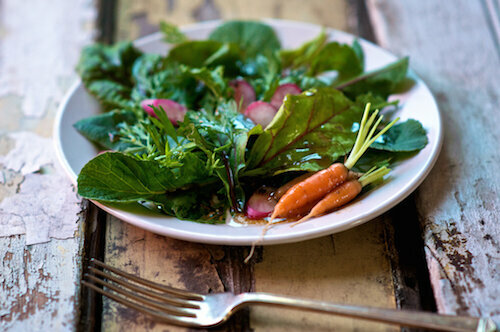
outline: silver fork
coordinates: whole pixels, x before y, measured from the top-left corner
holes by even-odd
[[[213,327],[227,321],[232,314],[243,307],[250,305],[269,305],[307,310],[316,312],[327,313],[405,326],[451,331],[476,332],[496,331],[496,326],[493,321],[487,318],[463,317],[422,312],[344,305],[318,301],[307,300],[264,293],[247,293],[235,294],[226,292],[204,295],[159,284],[143,279],[110,266],[96,259],[91,259],[90,271],[83,276],[91,282],[82,280],[82,284],[124,305],[151,316],[160,321],[176,325],[195,327]]]

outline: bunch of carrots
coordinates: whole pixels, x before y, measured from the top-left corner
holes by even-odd
[[[344,163],[336,163],[327,168],[312,175],[292,185],[281,197],[275,206],[270,219],[271,223],[275,218],[287,218],[307,214],[293,225],[301,223],[311,218],[340,207],[350,202],[361,192],[362,188],[382,178],[391,171],[387,167],[373,168],[361,175],[350,171],[356,163],[374,141],[390,129],[400,118],[393,120],[375,135],[376,130],[384,116],[377,117],[380,111],[376,110],[370,114],[370,106],[369,102],[365,108],[355,143],[348,157]]]

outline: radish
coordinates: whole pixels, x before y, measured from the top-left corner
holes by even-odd
[[[300,88],[295,84],[291,83],[286,83],[288,84],[283,84],[277,87],[272,97],[270,102],[275,108],[279,109],[282,104],[285,97],[285,96],[289,94],[294,95],[300,94],[302,92]]]
[[[244,115],[251,119],[254,123],[259,124],[264,128],[272,121],[274,117],[277,112],[277,110],[274,106],[269,103],[261,101],[255,101],[248,106],[245,111]]]
[[[232,80],[229,84],[234,90],[234,98],[239,107],[239,110],[242,111],[246,109],[248,105],[256,100],[256,94],[254,89],[249,83],[244,80],[238,79],[240,80]]]
[[[186,107],[172,100],[168,99],[146,99],[141,102],[141,106],[150,116],[157,117],[151,105],[157,108],[162,107],[165,112],[166,112],[167,116],[175,127],[178,123],[178,122],[182,122],[187,111]]]
[[[276,204],[276,200],[270,195],[272,191],[264,187],[262,187],[255,191],[247,202],[246,211],[246,216],[250,219],[256,220],[258,219],[262,219],[269,216],[272,212]]]

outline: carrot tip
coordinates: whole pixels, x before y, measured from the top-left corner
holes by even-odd
[[[304,222],[305,221],[306,221],[312,217],[309,213],[308,215],[307,215],[294,223],[289,227],[293,227]]]

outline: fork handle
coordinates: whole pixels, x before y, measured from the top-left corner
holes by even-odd
[[[243,293],[238,295],[240,302],[239,306],[243,306],[255,304],[270,305],[284,307],[298,308],[316,312],[327,313],[350,317],[359,318],[380,322],[396,324],[411,327],[415,327],[442,330],[442,331],[477,332],[492,332],[497,331],[496,326],[491,319],[485,318],[451,316],[425,312],[390,309],[346,305],[302,299],[265,293]]]

